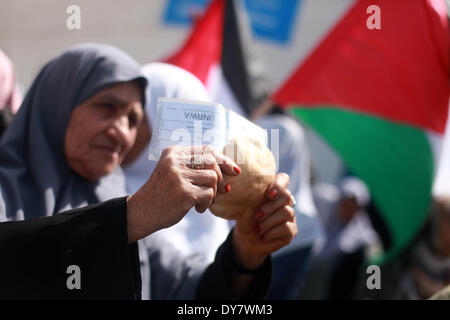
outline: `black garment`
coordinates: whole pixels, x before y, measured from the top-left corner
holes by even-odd
[[[362,246],[353,252],[349,253],[341,252],[334,257],[336,263],[334,269],[332,270],[331,277],[329,282],[328,295],[325,299],[351,299],[364,265],[365,257],[365,247]]]
[[[51,217],[0,223],[0,298],[7,299],[140,299],[141,287],[138,252],[136,244],[128,245],[126,215],[126,196],[79,209],[71,210]],[[72,272],[67,274],[67,268],[72,265],[80,266],[81,289],[69,290],[66,283]]]
[[[49,217],[0,223],[0,299],[141,299],[141,281],[138,249],[136,243],[128,245],[126,213],[126,196],[82,208],[68,211]],[[243,296],[237,297],[231,288],[232,278],[237,273],[233,259],[234,255],[231,234],[218,250],[215,260],[207,269],[203,275],[197,291],[197,298],[207,299],[264,298],[268,291],[271,278],[271,261],[269,257],[258,271],[249,289]],[[73,271],[67,273],[68,267],[76,264],[80,269],[81,289],[69,289],[67,285],[68,279],[73,275]]]
[[[206,300],[233,299],[247,299],[258,300],[266,298],[270,288],[272,272],[272,261],[270,255],[264,262],[264,263],[256,272],[253,280],[247,291],[238,296],[233,291],[231,285],[233,282],[233,276],[239,273],[237,263],[234,259],[234,252],[232,242],[232,230],[226,240],[219,248],[216,254],[214,262],[208,267],[203,275],[198,288],[196,298]]]
[[[13,114],[11,112],[9,108],[5,107],[4,109],[0,110],[0,139],[1,137],[9,126],[13,118]]]

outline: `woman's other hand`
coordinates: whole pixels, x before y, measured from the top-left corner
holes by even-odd
[[[247,269],[254,270],[261,266],[268,255],[289,244],[298,232],[295,217],[295,213],[293,207],[293,199],[290,192],[287,188],[289,181],[289,177],[286,173],[281,173],[276,175],[274,180],[269,186],[266,193],[266,201],[256,211],[254,217],[237,220],[233,236],[233,246],[235,249],[236,258],[239,263]]]

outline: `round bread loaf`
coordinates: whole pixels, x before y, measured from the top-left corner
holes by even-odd
[[[229,183],[231,187],[231,191],[226,194],[221,194],[217,193],[214,203],[210,208],[210,211],[217,216],[230,220],[235,220],[243,217],[247,218],[253,216],[257,207],[261,205],[264,201],[266,190],[274,178],[276,171],[276,163],[272,152],[258,141],[249,137],[240,137],[230,141],[224,148],[223,153],[235,161],[241,169],[241,173],[237,176],[232,176],[224,175],[225,181]]]

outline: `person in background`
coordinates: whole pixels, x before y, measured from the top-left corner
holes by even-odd
[[[278,172],[287,172],[291,178],[288,188],[296,200],[295,212],[298,230],[302,237],[297,237],[287,246],[273,255],[274,281],[269,295],[269,299],[297,299],[299,295],[306,275],[310,267],[313,248],[322,242],[324,234],[313,199],[310,183],[311,165],[310,153],[304,129],[298,121],[267,100],[255,110],[251,118],[255,123],[268,131],[269,142],[279,144],[270,146],[272,151],[279,153],[275,157],[278,161]],[[272,132],[278,135],[278,139],[271,139]]]
[[[144,65],[142,70],[149,83],[147,96],[146,115],[138,130],[136,142],[125,158],[122,166],[126,180],[126,185],[128,193],[134,193],[145,183],[152,173],[158,161],[149,160],[148,155],[152,133],[153,123],[156,118],[157,103],[159,98],[176,98],[197,101],[211,101],[208,93],[205,87],[196,77],[186,70],[170,64],[157,62]],[[230,230],[228,222],[211,214],[208,209],[201,215],[193,207],[180,222],[170,228],[161,230],[151,236],[164,238],[183,254],[187,255],[196,253],[204,255],[208,261],[212,261],[217,249],[226,238]]]
[[[20,106],[22,102],[22,97],[19,89],[16,83],[16,79],[13,64],[4,52],[0,48],[0,137],[2,136],[11,122],[14,114],[16,113]]]
[[[144,64],[142,70],[149,83],[147,90],[146,113],[137,133],[136,143],[126,156],[122,165],[125,176],[127,192],[134,193],[144,184],[151,175],[157,165],[157,161],[149,160],[148,154],[159,98],[175,98],[198,101],[210,101],[209,95],[203,84],[191,73],[179,67],[165,63],[156,63]],[[154,241],[161,241],[166,242],[183,255],[196,255],[201,256],[209,262],[213,261],[217,250],[226,238],[231,228],[226,220],[216,217],[208,209],[201,215],[195,208],[191,208],[184,218],[178,223],[172,227],[160,230],[146,238],[139,241],[139,250],[144,250]],[[141,254],[142,295],[144,300],[150,297],[150,279],[149,270],[145,267],[148,263],[144,260],[147,255]]]
[[[364,279],[360,280],[360,285],[356,291],[355,297],[362,299],[401,299],[405,300],[432,299],[442,299],[448,296],[450,281],[450,195],[442,195],[440,196],[434,196],[427,219],[421,231],[405,250],[397,257],[381,266],[381,290],[368,291],[364,283]]]
[[[314,194],[320,217],[326,233],[326,241],[320,253],[321,256],[326,257],[340,254],[341,252],[348,253],[355,252],[358,248],[377,242],[377,235],[372,226],[369,218],[367,214],[366,209],[370,202],[370,194],[368,189],[364,182],[355,177],[346,177],[341,180],[338,193],[339,200],[336,202],[332,200],[327,204],[324,203],[324,198],[325,192],[322,191],[322,186],[316,186]],[[324,208],[328,205],[328,209]]]
[[[319,213],[320,219],[325,231],[325,241],[315,253],[313,265],[308,276],[307,284],[301,294],[301,298],[338,299],[351,298],[360,273],[360,269],[366,258],[368,250],[379,250],[380,240],[370,220],[366,209],[370,202],[370,193],[364,182],[355,177],[343,177],[338,187],[327,183],[319,183],[314,186],[314,200]]]

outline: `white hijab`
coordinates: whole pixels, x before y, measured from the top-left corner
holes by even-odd
[[[229,225],[227,221],[215,216],[208,210],[200,215],[193,207],[180,222],[170,228],[158,231],[155,235],[161,236],[184,254],[203,253],[208,260],[212,261],[217,249],[227,237],[229,230]],[[149,63],[143,67],[142,71],[148,80],[147,103],[145,108],[151,129],[153,125],[153,119],[155,118],[157,102],[160,97],[178,98],[190,100],[207,101],[211,100],[205,86],[193,75],[187,71],[176,66],[164,63]],[[148,159],[149,142],[142,153],[137,157],[135,161],[124,168],[127,191],[131,194],[135,192],[147,181],[154,169],[157,162]]]

